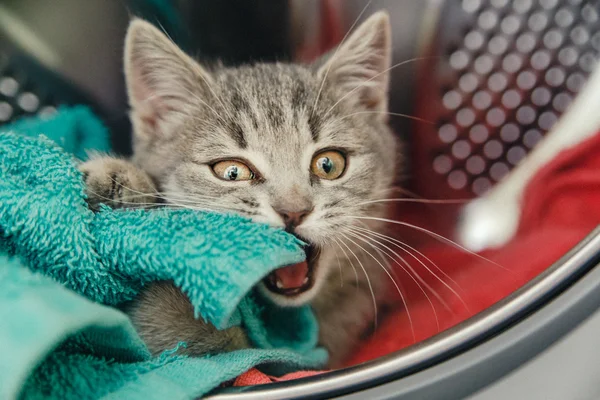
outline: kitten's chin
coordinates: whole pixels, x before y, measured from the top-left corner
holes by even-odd
[[[320,254],[320,250],[314,246],[309,246],[305,249],[306,253],[306,261],[295,265],[283,267],[273,272],[262,280],[258,287],[262,294],[276,304],[281,306],[288,307],[300,306],[309,302],[313,299],[320,289],[324,280],[324,269],[319,264]]]

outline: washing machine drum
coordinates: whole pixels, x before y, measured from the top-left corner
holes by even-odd
[[[339,26],[347,30],[366,7],[365,16],[380,7],[389,10],[395,36],[405,45],[393,54],[423,60],[410,69],[392,70],[391,112],[416,115],[433,123],[408,126],[391,123],[400,131],[407,132],[413,177],[411,190],[426,198],[464,198],[479,195],[509,172],[549,130],[583,86],[600,54],[600,0],[551,0],[373,1],[343,1],[321,0],[328,8],[327,22],[338,16]],[[435,399],[572,398],[600,398],[600,390],[593,385],[600,371],[593,349],[599,347],[595,327],[600,324],[600,267],[600,230],[596,230],[539,276],[497,304],[454,327],[402,351],[353,367],[300,380],[253,387],[220,388],[208,397],[215,399],[294,399],[342,397],[360,399]],[[26,114],[51,113],[62,104],[87,103],[109,122],[116,120],[112,110],[124,107],[124,96],[112,104],[96,100],[102,96],[89,96],[11,45],[0,30],[0,124]],[[273,33],[284,23],[315,25],[312,12],[294,15],[298,1],[291,1],[277,12],[291,13],[293,18],[279,18]],[[290,48],[277,42],[279,57],[291,56]],[[232,20],[214,18],[223,27]]]

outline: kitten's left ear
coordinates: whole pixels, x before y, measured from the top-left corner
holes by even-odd
[[[136,18],[131,22],[126,36],[124,56],[125,72],[130,104],[132,111],[132,119],[136,128],[134,132],[138,135],[153,137],[167,136],[170,130],[167,122],[177,119],[176,114],[197,98],[205,104],[212,91],[211,87],[214,83],[212,77],[195,61],[187,55],[164,34],[150,23]]]
[[[326,83],[337,86],[342,94],[357,101],[358,105],[373,111],[387,111],[389,80],[389,70],[391,59],[391,31],[388,13],[381,10],[370,17],[355,30],[348,38],[319,69],[317,73],[320,79],[327,79]]]

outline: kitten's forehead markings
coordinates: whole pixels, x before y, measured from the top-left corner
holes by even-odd
[[[237,122],[232,120],[231,125],[229,132],[231,137],[232,137],[239,148],[244,149],[248,147],[248,144],[246,139],[244,135],[244,130],[242,126]]]

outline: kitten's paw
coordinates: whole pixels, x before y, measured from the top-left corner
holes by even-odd
[[[178,353],[193,356],[203,356],[207,354],[216,354],[252,347],[245,332],[241,327],[237,326],[222,330],[218,330],[211,324],[201,318],[195,319],[194,310],[188,298],[171,282],[159,282],[150,284],[143,289],[140,294],[126,309],[134,326],[146,344],[151,353],[157,355],[166,350],[176,348],[178,343],[185,342],[186,346],[178,349]]]
[[[156,203],[156,188],[149,176],[144,172],[132,164],[124,160],[108,157],[99,157],[86,162],[80,165],[79,169],[84,175],[86,185],[87,201],[91,209],[97,210],[101,203],[105,204],[114,208],[140,207]]]
[[[492,195],[482,197],[471,202],[463,209],[458,230],[458,241],[465,247],[472,251],[478,252],[490,248],[498,248],[509,242],[514,236],[518,229],[521,214],[520,205],[517,197],[511,196],[496,196]]]

